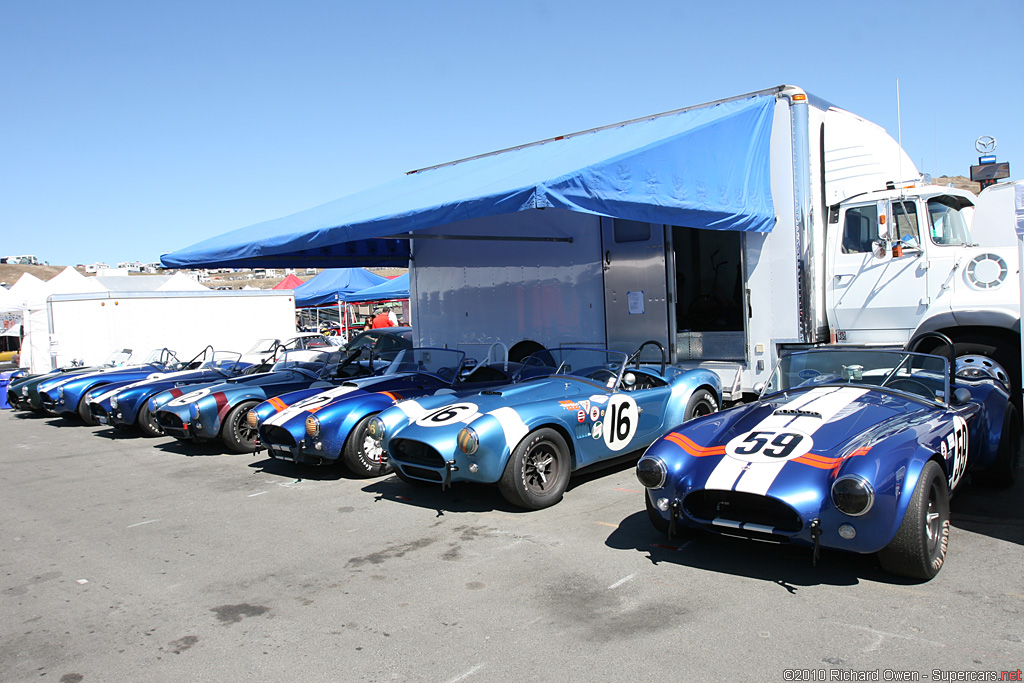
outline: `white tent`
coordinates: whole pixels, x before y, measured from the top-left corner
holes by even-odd
[[[180,272],[176,272],[157,288],[157,291],[164,291],[168,292],[175,291],[195,291],[208,290],[209,288],[195,280]]]

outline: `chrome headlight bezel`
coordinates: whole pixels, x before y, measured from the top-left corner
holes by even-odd
[[[863,516],[872,509],[875,499],[875,492],[869,481],[861,475],[850,474],[841,476],[834,481],[830,490],[830,498],[836,509],[846,515],[853,517]],[[863,497],[862,501],[854,505],[850,505],[852,496]]]
[[[636,475],[640,483],[648,489],[658,489],[663,488],[667,479],[667,466],[661,458],[654,456],[649,456],[645,455],[637,462],[636,469]]]
[[[467,426],[460,430],[457,436],[457,446],[460,451],[468,455],[473,455],[479,450],[479,437],[477,433],[472,427]]]
[[[247,412],[246,419],[247,424],[249,428],[254,429],[258,429],[259,425],[259,417],[255,410],[252,409]]]

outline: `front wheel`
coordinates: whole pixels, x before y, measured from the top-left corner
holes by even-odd
[[[143,436],[150,437],[163,436],[163,431],[159,424],[149,409],[149,403],[147,399],[140,408],[137,420],[138,426]]]
[[[77,406],[77,412],[80,418],[88,425],[97,425],[98,423],[92,414],[88,402],[88,391],[82,397]]]
[[[940,571],[946,555],[949,531],[949,508],[947,484],[942,468],[934,461],[928,461],[922,469],[903,520],[896,534],[890,543],[879,552],[879,559],[884,569],[894,574],[921,580],[930,580]]]
[[[341,459],[348,469],[357,476],[363,478],[370,478],[382,476],[389,473],[391,469],[386,460],[386,456],[380,442],[370,437],[368,433],[368,424],[376,413],[363,417],[350,432],[342,450]]]
[[[562,436],[555,430],[543,427],[527,435],[514,450],[499,483],[499,490],[510,503],[519,507],[535,510],[551,506],[560,501],[567,486],[571,467],[568,449]]]
[[[247,418],[248,411],[257,405],[258,401],[247,401],[236,406],[227,414],[222,430],[222,440],[229,450],[236,453],[252,453],[255,449],[256,438],[258,433],[256,429],[248,425]]]

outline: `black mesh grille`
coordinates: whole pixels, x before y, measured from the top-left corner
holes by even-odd
[[[430,470],[413,466],[404,466],[403,469],[406,474],[411,477],[433,481],[440,482],[443,480],[441,474],[433,470]]]
[[[89,406],[91,414],[95,418],[106,418],[107,414],[105,410],[99,405],[95,403],[90,403]]]
[[[160,411],[156,413],[155,417],[159,425],[164,429],[182,430],[183,426],[183,421],[175,414],[170,412]]]
[[[403,439],[394,439],[389,446],[390,454],[397,460],[403,463],[419,464],[432,467],[444,467],[445,461],[435,449],[419,441]]]
[[[266,443],[287,447],[294,447],[296,444],[290,431],[280,426],[274,425],[263,427],[264,439]]]
[[[796,511],[782,501],[769,497],[755,494],[731,491],[711,490],[698,490],[688,495],[683,502],[684,509],[692,517],[698,520],[709,522],[718,518],[749,524],[755,524],[771,527],[781,532],[796,533],[802,529],[803,523]]]

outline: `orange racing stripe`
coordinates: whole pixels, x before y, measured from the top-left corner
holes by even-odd
[[[702,457],[725,454],[725,446],[708,447],[704,447],[697,444],[690,439],[676,432],[671,432],[665,436],[665,439],[677,445],[693,457]]]

